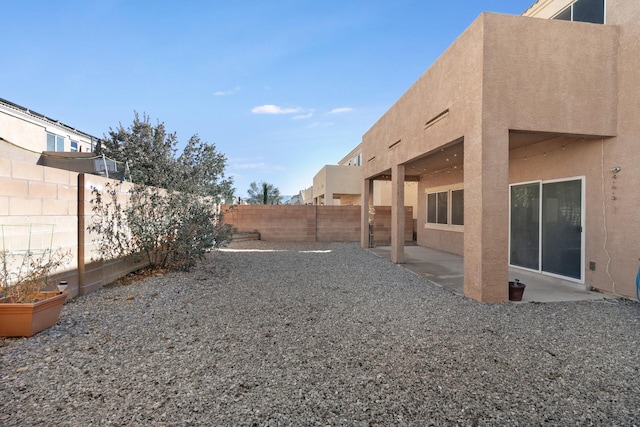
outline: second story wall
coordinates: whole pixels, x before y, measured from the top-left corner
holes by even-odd
[[[0,137],[5,141],[23,149],[33,152],[40,153],[44,151],[67,152],[92,152],[99,139],[69,126],[8,101],[0,99]]]

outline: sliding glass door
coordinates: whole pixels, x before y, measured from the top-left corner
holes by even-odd
[[[582,245],[583,218],[582,205],[582,178],[572,180],[528,183],[512,185],[510,195],[510,265],[517,266],[581,280],[583,268]]]
[[[540,183],[516,185],[511,187],[511,199],[510,250],[510,264],[535,270],[539,270],[539,250],[540,236],[539,232],[540,228],[539,218],[540,204]]]

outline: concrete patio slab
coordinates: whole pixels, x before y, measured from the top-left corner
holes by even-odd
[[[463,257],[458,255],[420,246],[412,245],[405,247],[405,261],[401,266],[430,281],[456,294],[463,295],[464,269]],[[509,281],[517,279],[527,285],[521,302],[549,302],[595,300],[616,299],[612,295],[591,291],[586,285],[511,267],[509,271]],[[389,260],[391,259],[391,246],[378,246],[367,249],[376,255]]]

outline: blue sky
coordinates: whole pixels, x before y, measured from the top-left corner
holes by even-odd
[[[119,124],[130,125],[135,111],[164,122],[168,130],[176,133],[182,145],[195,133],[228,157],[227,174],[234,176],[236,194],[244,197],[251,181],[264,180],[280,188],[282,194],[291,195],[311,185],[313,177],[324,164],[335,164],[360,142],[362,136],[482,11],[521,15],[535,0],[324,0],[144,1],[140,0],[14,1],[2,1],[3,33],[1,41],[0,96],[98,137]]]

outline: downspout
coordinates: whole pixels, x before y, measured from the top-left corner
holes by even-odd
[[[638,273],[636,276],[636,298],[639,302],[640,300],[640,267],[638,267]]]

